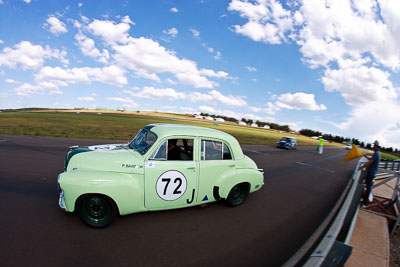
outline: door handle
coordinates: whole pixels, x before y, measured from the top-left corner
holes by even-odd
[[[194,167],[189,167],[186,169],[193,170],[196,168]]]
[[[235,167],[235,164],[231,164],[233,165],[228,165],[228,167]]]

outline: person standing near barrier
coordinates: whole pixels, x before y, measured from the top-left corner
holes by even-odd
[[[373,179],[375,178],[379,165],[380,160],[381,158],[380,151],[379,142],[376,140],[373,145],[374,155],[373,153],[372,157],[365,155],[364,155],[368,160],[369,161],[360,166],[359,170],[366,168],[367,173],[365,177],[366,191],[365,197],[364,198],[362,202],[363,205],[368,205],[368,200],[372,190],[373,183]]]
[[[318,144],[317,150],[318,154],[323,154],[323,152],[324,140],[321,136],[319,140],[319,146]]]

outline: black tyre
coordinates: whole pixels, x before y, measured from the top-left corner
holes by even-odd
[[[117,214],[117,209],[115,203],[107,197],[100,195],[89,195],[80,199],[77,206],[77,211],[81,219],[87,224],[92,227],[98,228],[105,227],[111,224],[115,218]]]
[[[249,184],[243,183],[242,184],[238,184],[233,187],[230,192],[226,200],[226,202],[228,205],[233,207],[241,205],[245,200],[247,197],[249,193],[250,187],[249,189]]]

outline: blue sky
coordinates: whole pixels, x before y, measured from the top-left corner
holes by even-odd
[[[370,143],[377,139],[385,146],[400,147],[400,107],[399,103],[400,65],[400,2],[383,0],[344,1],[311,1],[303,0],[281,1],[269,0],[247,1],[240,0],[222,1],[86,1],[0,0],[0,108],[42,107],[63,108],[79,107],[136,110],[152,110],[183,113],[205,112],[220,115],[287,124],[293,129],[309,128],[327,133],[357,138]]]

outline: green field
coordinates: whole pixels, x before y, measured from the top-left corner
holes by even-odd
[[[241,144],[266,145],[275,145],[278,140],[284,136],[295,136],[298,140],[300,146],[306,145],[317,146],[319,142],[308,137],[300,136],[276,131],[257,128],[239,126],[231,123],[223,123],[215,126],[213,122],[193,119],[191,117],[179,114],[171,114],[151,112],[116,112],[108,114],[104,110],[100,116],[97,112],[89,112],[69,110],[64,112],[46,111],[35,111],[27,112],[23,111],[15,112],[0,112],[0,133],[6,134],[44,136],[97,139],[120,140],[130,140],[136,135],[137,131],[146,125],[152,123],[177,123],[207,127],[217,129],[228,133],[236,137]],[[343,146],[343,144],[331,143],[326,143],[327,146]],[[399,157],[383,154],[382,158],[387,158],[392,156],[392,160]],[[167,119],[172,117],[174,120]]]
[[[128,140],[133,138],[139,129],[148,124],[153,123],[179,123],[207,127],[221,130],[234,136],[243,144],[261,144],[274,145],[283,136],[291,134],[285,133],[280,133],[275,131],[241,126],[230,124],[223,124],[215,125],[209,121],[196,121],[187,116],[168,114],[169,118],[173,118],[176,120],[168,120],[168,115],[161,113],[153,113],[144,115],[136,114],[109,114],[103,113],[99,116],[97,113],[55,112],[34,112],[0,112],[0,133],[7,134],[62,137],[120,140]],[[317,141],[307,137],[296,136],[300,145],[318,145]]]

